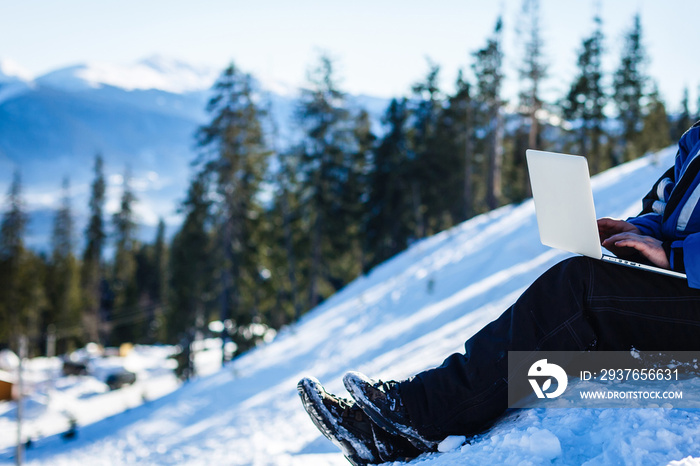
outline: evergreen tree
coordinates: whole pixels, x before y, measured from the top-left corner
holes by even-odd
[[[53,324],[57,331],[59,339],[59,352],[63,353],[73,349],[82,342],[83,332],[81,324],[81,301],[79,265],[74,255],[74,223],[71,210],[69,181],[67,177],[63,183],[63,195],[61,204],[55,216],[52,238],[52,249],[47,284],[49,307],[47,324]]]
[[[165,222],[160,218],[156,232],[156,236],[153,243],[142,245],[136,254],[136,279],[138,299],[138,306],[145,313],[141,334],[145,336],[145,341],[151,344],[164,341],[166,329],[164,324],[168,276],[167,269],[167,248],[165,242]]]
[[[168,304],[168,297],[169,291],[168,260],[169,252],[166,241],[166,226],[164,221],[161,217],[158,224],[154,248],[154,277],[152,287],[150,294],[155,305],[153,315],[150,321],[149,334],[152,339],[157,342],[163,342],[166,335],[165,330],[165,315]]]
[[[479,103],[479,120],[477,124],[485,136],[482,139],[488,166],[486,173],[486,205],[488,209],[494,209],[500,205],[502,188],[501,184],[503,155],[503,142],[504,124],[502,110],[503,102],[500,97],[503,79],[502,63],[503,59],[503,53],[501,48],[502,34],[502,19],[498,17],[492,36],[488,38],[486,46],[474,53],[475,62],[473,68],[477,80],[476,85],[477,94],[476,99]]]
[[[614,91],[613,98],[616,104],[619,120],[622,126],[622,139],[621,144],[624,160],[629,160],[641,155],[638,140],[643,121],[643,100],[645,96],[648,79],[645,69],[648,60],[642,41],[642,31],[640,15],[636,14],[633,20],[633,24],[625,38],[620,64],[614,75],[613,84]]]
[[[271,320],[274,327],[278,328],[288,322],[299,320],[304,309],[308,306],[304,290],[308,290],[308,264],[306,251],[310,250],[308,242],[310,227],[301,207],[302,199],[302,188],[299,178],[298,168],[300,164],[301,153],[299,148],[293,148],[280,154],[278,158],[279,166],[276,178],[277,191],[270,214],[272,221],[266,223],[269,229],[267,237],[271,248],[269,265],[272,271],[272,282],[276,291],[277,305]]]
[[[675,122],[672,127],[671,140],[677,141],[687,129],[691,127],[693,123],[690,112],[689,105],[689,97],[688,88],[685,86],[681,103],[681,110]]]
[[[261,275],[267,273],[267,278],[263,280],[267,286],[267,294],[272,300],[266,312],[268,322],[276,330],[288,323],[298,320],[306,307],[304,298],[308,289],[305,257],[309,248],[307,242],[309,227],[302,214],[301,203],[301,186],[298,169],[303,151],[301,146],[293,146],[285,150],[276,152],[277,169],[271,174],[270,185],[275,187],[271,202],[266,210],[260,240],[264,245],[264,250]],[[272,141],[278,141],[278,128],[274,119],[270,119]]]
[[[377,138],[372,131],[371,119],[367,111],[361,110],[354,119],[354,130],[355,147],[348,157],[349,170],[343,198],[345,220],[337,225],[344,229],[345,244],[336,243],[336,248],[344,248],[347,252],[345,259],[341,261],[341,270],[338,275],[352,279],[366,270],[369,259],[366,254],[364,239],[363,227],[367,222],[366,204],[369,196],[369,172]],[[342,235],[344,231],[338,231],[338,238]]]
[[[593,34],[589,37],[584,39],[578,57],[578,73],[567,95],[561,103],[564,118],[575,123],[577,137],[576,153],[585,154],[588,158],[592,173],[596,173],[609,166],[609,162],[604,159],[602,139],[604,135],[603,125],[605,120],[604,109],[607,99],[602,83],[603,75],[602,63],[603,43],[602,23],[600,17],[594,17],[595,28]]]
[[[332,233],[348,226],[348,207],[344,201],[344,191],[352,169],[350,156],[356,148],[351,115],[348,109],[344,93],[338,89],[332,61],[328,56],[321,56],[318,65],[308,73],[310,88],[302,90],[297,116],[305,134],[300,165],[305,200],[303,207],[310,223],[310,252],[308,305],[314,308],[321,299],[327,297],[349,281],[350,277],[335,275],[331,262],[341,251],[337,250],[332,240]]]
[[[368,201],[366,205],[367,219],[365,230],[367,248],[373,255],[370,262],[370,267],[382,262],[405,249],[414,233],[412,226],[415,220],[411,203],[409,183],[409,142],[408,127],[409,111],[406,99],[392,99],[382,120],[387,130],[374,152],[373,162],[369,177],[369,190]]]
[[[212,231],[214,224],[211,210],[212,203],[209,197],[208,178],[200,174],[192,180],[185,200],[180,209],[185,216],[182,226],[173,239],[169,261],[170,267],[170,280],[172,292],[169,300],[167,324],[168,337],[169,341],[180,341],[191,329],[204,327],[206,319],[216,303],[214,296],[216,282],[213,267],[214,244]]]
[[[15,328],[15,336],[24,335],[28,337],[29,347],[29,355],[42,355],[46,348],[44,344],[46,337],[45,319],[42,315],[48,307],[45,284],[49,266],[47,259],[43,254],[37,254],[29,250],[25,250],[23,256],[18,278],[19,286],[20,305],[19,326]]]
[[[91,188],[91,194],[89,202],[89,220],[85,232],[85,247],[82,258],[81,285],[83,292],[83,322],[87,339],[94,342],[105,343],[104,336],[100,334],[101,316],[101,293],[104,270],[102,257],[107,235],[104,222],[104,211],[106,187],[102,157],[99,153],[95,158],[94,169],[94,178]]]
[[[139,246],[136,236],[136,225],[133,208],[136,199],[131,186],[131,175],[128,169],[123,177],[123,191],[119,211],[114,214],[112,219],[114,232],[115,253],[111,281],[111,286],[114,297],[111,323],[112,327],[112,343],[137,342],[142,336],[138,324],[146,318],[138,307],[138,292],[136,278],[137,265],[136,254]]]
[[[421,238],[450,226],[451,220],[445,224],[441,222],[444,210],[441,202],[445,196],[442,190],[446,174],[454,173],[445,159],[444,154],[440,154],[441,145],[440,120],[443,108],[443,97],[438,85],[440,67],[429,62],[429,69],[424,81],[414,84],[412,88],[413,93],[412,102],[410,133],[409,172],[408,185],[414,212],[414,237]]]
[[[519,70],[520,83],[522,87],[519,94],[520,106],[520,113],[525,116],[528,122],[525,126],[529,126],[528,131],[528,148],[535,149],[541,148],[540,134],[541,130],[538,114],[543,107],[541,92],[542,82],[547,78],[547,67],[544,61],[543,48],[543,41],[541,36],[540,21],[539,0],[523,0],[521,17],[523,21],[518,23],[519,35],[522,39],[518,42],[523,43],[522,60]],[[514,163],[517,169],[517,178],[511,180],[511,185],[516,183],[522,186],[524,198],[531,196],[525,161],[525,152],[520,150],[514,152]]]
[[[40,312],[46,306],[43,290],[43,278],[45,267],[42,260],[26,249],[24,245],[27,223],[27,216],[21,195],[22,187],[20,173],[16,170],[7,197],[7,207],[2,217],[0,228],[0,295],[0,344],[16,347],[18,335],[28,336],[30,343],[30,352],[36,355],[40,336]]]
[[[7,197],[8,208],[3,217],[0,233],[3,235],[0,238],[0,259],[6,260],[13,259],[17,260],[21,255],[24,249],[24,236],[27,222],[27,218],[21,196],[22,185],[20,172],[16,170]]]
[[[471,87],[460,70],[455,85],[455,93],[447,97],[442,106],[439,118],[435,148],[434,152],[440,167],[438,178],[434,182],[439,188],[438,195],[432,208],[441,219],[440,226],[445,228],[471,217],[474,212],[474,189],[475,179],[474,170],[475,166],[474,153],[474,102],[471,96]]]
[[[17,170],[14,175],[7,197],[7,207],[3,215],[0,231],[0,279],[4,285],[0,289],[0,342],[16,344],[10,340],[18,334],[20,322],[19,317],[21,302],[19,291],[21,284],[19,278],[25,253],[24,238],[27,221],[26,215],[21,197],[21,177]]]
[[[670,126],[665,106],[659,95],[656,85],[653,86],[644,110],[643,126],[638,138],[638,145],[640,153],[644,154],[651,151],[656,151],[671,145],[670,132]]]
[[[213,117],[211,123],[199,129],[199,145],[203,150],[205,172],[214,178],[217,192],[221,199],[217,216],[221,220],[218,228],[221,254],[221,320],[233,319],[239,329],[259,318],[255,303],[258,269],[256,248],[252,241],[260,225],[262,210],[258,197],[270,154],[265,141],[261,120],[265,114],[256,102],[260,100],[253,87],[252,76],[241,72],[232,63],[221,75],[214,88],[215,94],[208,103],[207,110]],[[244,335],[237,333],[233,335],[241,351],[253,343]]]
[[[453,140],[457,146],[455,154],[463,153],[463,171],[462,204],[458,211],[462,215],[456,214],[456,218],[461,221],[471,218],[475,212],[475,191],[474,187],[475,157],[474,149],[475,127],[475,103],[471,95],[471,86],[460,70],[456,84],[456,94],[450,98],[449,105],[450,112],[454,115],[456,135]]]

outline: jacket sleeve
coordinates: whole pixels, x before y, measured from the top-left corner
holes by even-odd
[[[700,232],[693,232],[682,238],[663,242],[664,248],[669,259],[672,270],[686,273],[688,280],[688,285],[693,288],[700,289]],[[675,209],[680,201],[677,195],[684,194],[692,181],[691,177],[685,180],[686,188],[680,174],[685,172],[697,152],[700,132],[700,121],[691,127],[679,140],[678,149],[674,174],[668,172],[663,176],[668,176],[673,182],[673,186],[678,185],[679,193],[676,193],[676,200],[671,199],[668,208]],[[667,202],[671,194],[666,197]],[[644,208],[648,208],[645,203]]]
[[[675,167],[671,167],[658,179],[651,189],[642,200],[643,210],[636,216],[626,220],[636,226],[643,235],[650,236],[661,239],[661,227],[663,219],[663,214],[671,192],[675,183]]]
[[[700,233],[693,233],[684,239],[675,241],[670,244],[670,251],[667,251],[670,261],[671,269],[680,272],[686,273],[688,281],[688,285],[692,288],[700,289]]]

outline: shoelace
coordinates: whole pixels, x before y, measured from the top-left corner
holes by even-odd
[[[330,401],[331,405],[334,405],[342,410],[340,413],[340,418],[350,418],[355,419],[357,410],[355,407],[355,403],[349,401],[342,398],[329,395],[329,399],[334,401]]]
[[[399,395],[398,397],[396,391],[397,382],[393,381],[385,381],[379,380],[374,387],[383,392],[389,402],[389,406],[391,410],[396,412],[403,408],[403,403],[402,405]]]

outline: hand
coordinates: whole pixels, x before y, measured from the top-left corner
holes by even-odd
[[[634,233],[638,235],[642,235],[640,231],[637,227],[630,223],[622,220],[610,218],[602,218],[597,220],[597,222],[601,244],[610,237],[617,234],[627,232]]]
[[[636,251],[640,253],[655,265],[662,268],[670,269],[670,263],[665,251],[662,246],[662,242],[655,238],[631,232],[624,232],[612,236],[606,239],[602,242],[602,246],[616,254],[622,256],[629,255],[632,251]]]

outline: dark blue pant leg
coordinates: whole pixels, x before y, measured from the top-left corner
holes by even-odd
[[[426,437],[438,440],[448,435],[469,434],[478,432],[499,417],[507,408],[508,351],[532,351],[627,350],[633,347],[642,350],[700,350],[700,290],[690,289],[684,280],[632,269],[582,257],[575,257],[557,264],[536,280],[506,312],[482,329],[465,343],[465,354],[452,354],[438,367],[418,374],[400,385],[402,399],[416,428]]]

